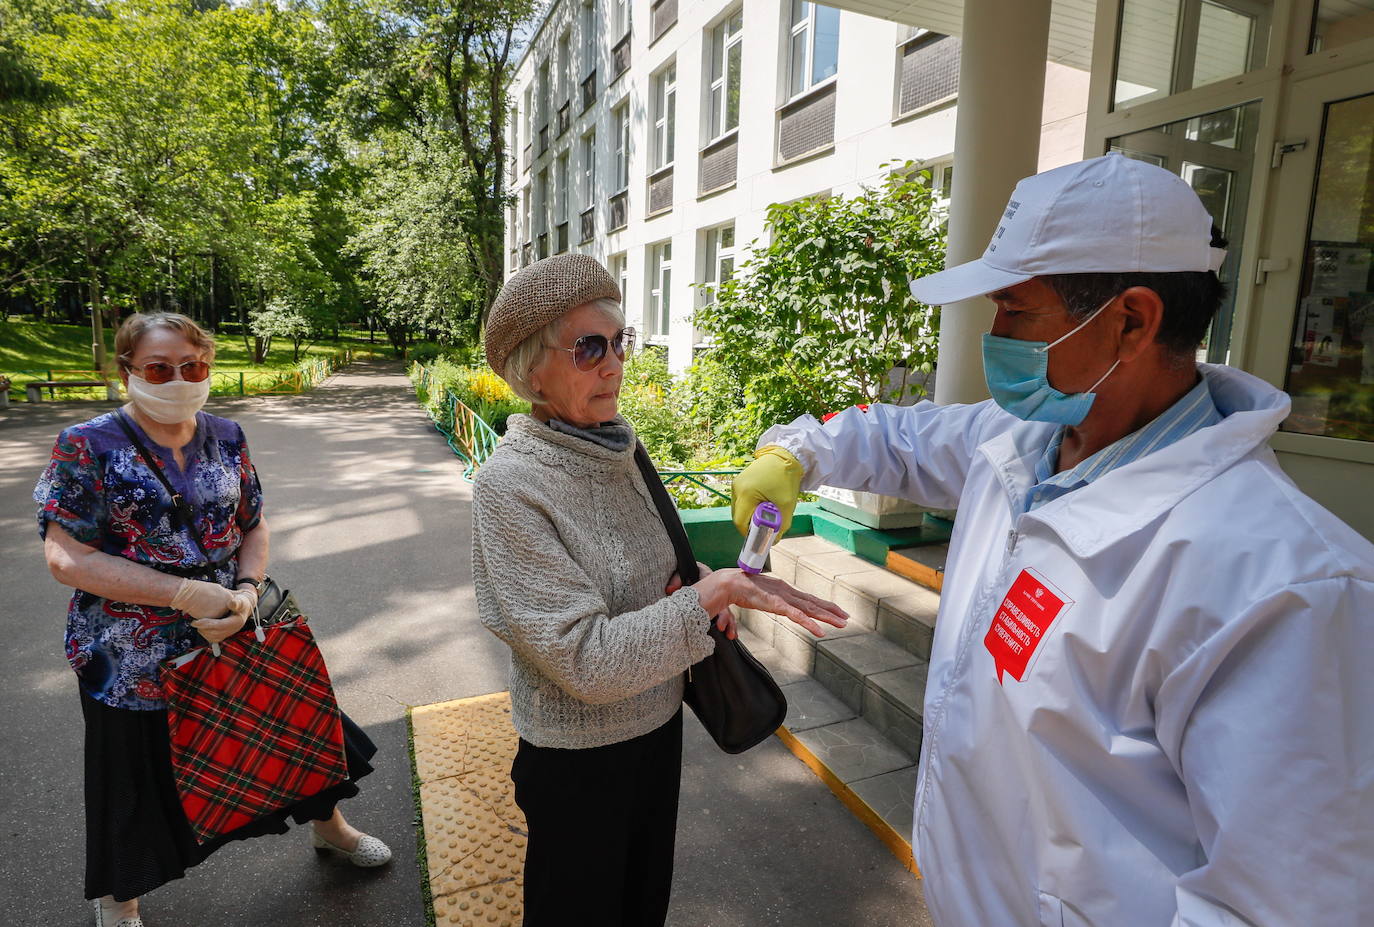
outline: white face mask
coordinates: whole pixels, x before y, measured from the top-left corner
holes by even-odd
[[[128,382],[128,392],[131,401],[138,411],[159,423],[169,425],[177,424],[191,420],[207,401],[210,390],[210,378],[195,383],[179,379],[157,384],[153,384],[130,372]]]

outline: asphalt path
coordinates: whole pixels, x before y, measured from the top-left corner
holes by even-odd
[[[182,879],[148,894],[142,906],[147,927],[424,925],[406,728],[407,707],[506,689],[507,650],[478,623],[470,574],[471,493],[452,454],[419,408],[398,364],[356,364],[307,395],[211,401],[208,410],[243,424],[264,486],[266,516],[272,528],[271,574],[293,591],[310,617],[344,709],[380,747],[360,796],[341,805],[351,822],[391,844],[395,861],[383,870],[359,871],[340,860],[316,858],[302,830],[228,846]],[[60,429],[113,407],[109,403],[61,402],[0,408],[0,848],[0,884],[8,924],[70,927],[92,923],[82,898],[81,721],[75,681],[61,654],[67,592],[47,573],[35,527],[31,491]],[[918,881],[775,739],[737,758],[719,752],[688,713],[672,927],[795,925],[928,925]],[[575,860],[591,880],[597,877],[596,860]]]

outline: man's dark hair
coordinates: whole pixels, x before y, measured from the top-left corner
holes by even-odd
[[[1063,301],[1073,316],[1082,319],[1113,297],[1132,287],[1146,287],[1160,295],[1164,310],[1156,341],[1170,353],[1182,357],[1191,357],[1199,347],[1226,294],[1226,288],[1212,271],[1200,272],[1086,273],[1047,275],[1041,277]],[[1226,248],[1227,242],[1215,225],[1212,229],[1211,247]]]

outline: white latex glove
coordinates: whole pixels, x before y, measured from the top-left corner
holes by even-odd
[[[229,612],[232,606],[233,592],[216,583],[189,579],[183,579],[170,603],[171,607],[187,614],[196,619],[217,619]]]
[[[194,620],[191,624],[207,642],[214,644],[223,641],[241,629],[251,614],[256,597],[246,592],[230,592],[231,601],[228,614],[221,618],[205,618]]]

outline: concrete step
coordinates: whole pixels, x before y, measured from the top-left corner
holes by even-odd
[[[818,537],[787,538],[775,547],[770,561],[772,572],[802,590],[837,602],[852,616],[846,629],[831,629],[819,640],[787,619],[752,610],[739,610],[743,641],[774,674],[790,703],[781,738],[901,855],[893,840],[909,841],[926,678],[940,596],[933,589],[870,563]],[[943,554],[924,547],[927,560],[943,565]]]

